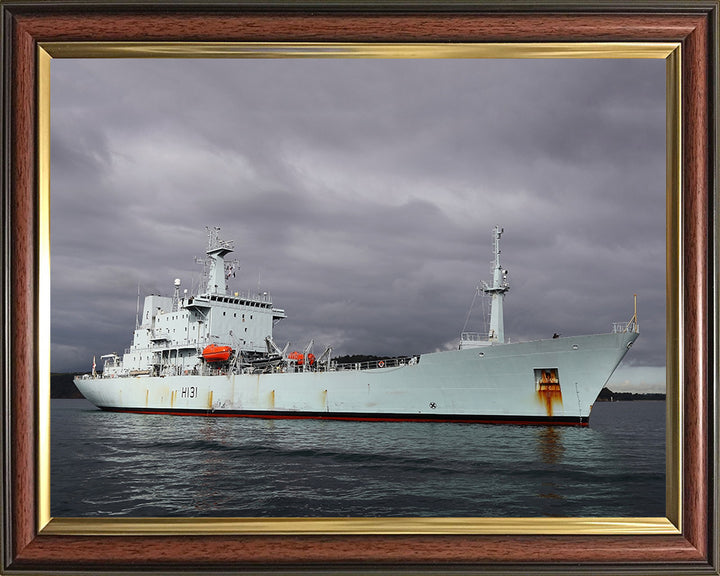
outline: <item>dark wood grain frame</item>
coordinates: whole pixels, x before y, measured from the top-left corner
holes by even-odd
[[[2,571],[9,574],[118,571],[209,572],[319,572],[446,573],[638,573],[719,574],[720,546],[718,536],[718,248],[717,177],[718,1],[484,3],[352,3],[133,2],[0,0],[2,35],[2,163],[0,175],[2,190],[2,410]],[[680,42],[681,56],[681,205],[673,207],[681,227],[681,286],[678,301],[683,313],[680,329],[683,436],[676,441],[682,452],[681,531],[675,534],[544,535],[538,534],[251,535],[62,535],[41,530],[38,497],[38,385],[42,363],[37,348],[39,285],[38,149],[40,136],[37,89],[40,44],[83,41],[252,42]]]

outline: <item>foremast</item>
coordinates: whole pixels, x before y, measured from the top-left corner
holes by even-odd
[[[496,225],[493,231],[493,252],[494,256],[493,269],[493,282],[491,287],[486,282],[482,282],[482,289],[484,293],[491,295],[491,304],[490,323],[488,335],[488,341],[495,343],[504,343],[504,329],[503,306],[504,295],[510,288],[507,279],[507,275],[508,271],[501,266],[500,257],[500,238],[505,230]]]
[[[467,324],[475,304],[475,300],[482,292],[491,296],[491,304],[489,329],[487,333],[466,332],[464,327],[461,335],[459,349],[474,348],[505,343],[504,332],[503,303],[505,293],[510,289],[507,279],[508,271],[502,267],[500,259],[500,238],[505,230],[496,225],[493,230],[493,279],[491,285],[483,281],[477,288],[465,325]]]

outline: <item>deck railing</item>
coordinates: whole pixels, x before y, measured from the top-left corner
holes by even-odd
[[[465,342],[474,342],[487,341],[488,337],[487,338],[487,333],[469,332],[462,332],[461,335],[461,340]]]
[[[639,333],[639,324],[634,318],[629,321],[625,322],[614,322],[612,333]]]
[[[353,363],[343,363],[339,364],[335,363],[331,363],[331,370],[339,371],[354,370],[363,370],[383,368],[395,368],[403,366],[416,364],[419,360],[419,357],[415,356],[407,357],[392,358]]]

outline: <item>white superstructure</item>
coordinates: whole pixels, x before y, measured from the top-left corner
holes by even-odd
[[[197,415],[386,420],[435,420],[485,422],[587,424],[590,410],[601,390],[638,335],[637,313],[629,322],[615,324],[612,332],[597,335],[566,337],[514,343],[505,342],[503,320],[503,297],[508,290],[507,271],[500,264],[500,240],[503,230],[496,226],[493,232],[493,285],[483,284],[482,291],[492,297],[488,335],[463,332],[458,350],[381,360],[363,364],[339,364],[332,360],[330,347],[316,359],[309,344],[303,352],[281,350],[272,339],[273,325],[285,316],[266,293],[250,294],[228,293],[226,280],[233,273],[237,262],[225,263],[225,257],[234,250],[232,243],[219,239],[219,228],[208,230],[205,291],[192,297],[181,291],[181,280],[175,280],[173,297],[147,295],[130,347],[123,355],[105,354],[103,372],[76,377],[74,382],[86,398],[104,410]]]
[[[273,325],[285,316],[284,311],[273,307],[270,295],[266,293],[227,293],[226,279],[234,273],[236,263],[225,264],[224,257],[234,250],[231,242],[220,240],[218,228],[208,229],[207,259],[200,261],[206,266],[206,286],[204,292],[188,298],[186,290],[180,295],[181,279],[174,280],[175,291],[172,297],[150,295],[145,297],[142,313],[134,331],[132,344],[121,357],[112,354],[101,357],[105,362],[103,376],[112,378],[145,375],[158,376],[212,374],[222,371],[222,367],[204,360],[202,352],[208,345],[230,346],[234,352],[232,361],[236,366],[241,358],[247,361],[263,359],[267,352],[267,339],[271,338]]]

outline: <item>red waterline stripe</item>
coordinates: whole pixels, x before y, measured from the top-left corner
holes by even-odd
[[[486,417],[454,417],[432,416],[424,417],[390,416],[385,417],[371,416],[344,416],[309,415],[273,413],[257,413],[197,411],[180,411],[100,407],[103,411],[125,413],[182,416],[240,418],[252,418],[286,420],[326,420],[349,421],[386,422],[426,422],[459,423],[501,424],[524,425],[555,425],[588,427],[588,419],[553,419],[547,418],[530,419],[519,417],[498,418]]]

